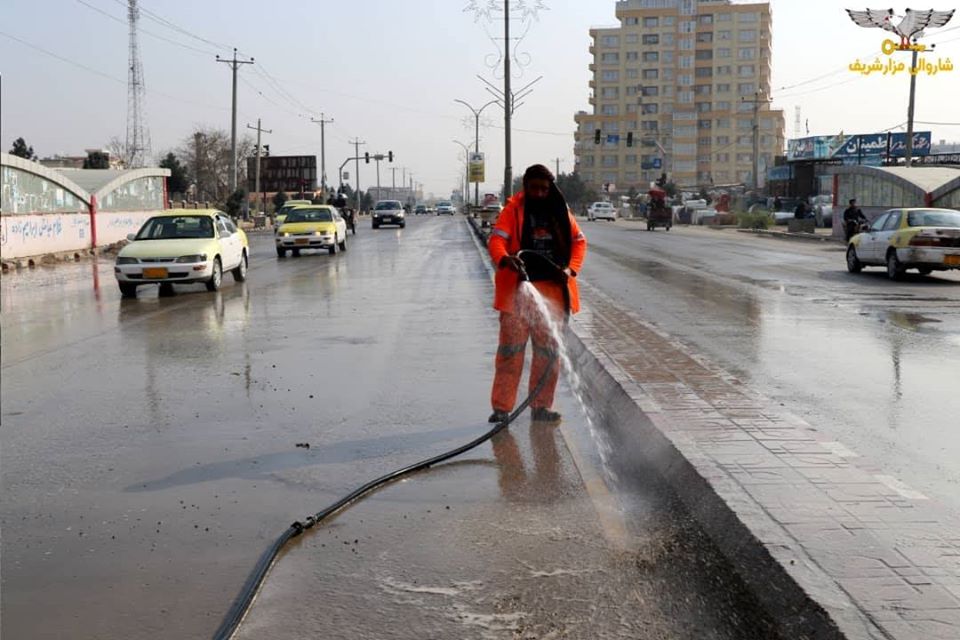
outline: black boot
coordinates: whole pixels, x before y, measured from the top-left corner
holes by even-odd
[[[509,415],[507,411],[494,410],[488,419],[488,423],[500,423],[504,422],[508,419]]]

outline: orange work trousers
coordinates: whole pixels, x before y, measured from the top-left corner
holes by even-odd
[[[542,314],[530,297],[518,292],[515,301],[513,313],[501,312],[500,319],[499,344],[496,357],[491,403],[495,411],[511,412],[516,404],[518,389],[521,380],[527,341],[531,338],[533,347],[532,362],[529,380],[528,392],[532,393],[546,370],[550,369],[544,384],[539,393],[531,401],[532,409],[551,408],[559,375],[559,347],[552,335]],[[557,326],[562,327],[566,317],[565,286],[551,281],[538,281],[533,284],[545,300],[551,318]]]

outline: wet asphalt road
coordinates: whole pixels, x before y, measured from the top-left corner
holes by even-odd
[[[883,269],[869,268],[857,275],[847,274],[842,245],[762,238],[736,232],[683,227],[649,233],[637,223],[619,221],[614,224],[600,222],[583,224],[592,249],[584,280],[701,353],[761,393],[774,400],[859,456],[858,465],[901,480],[909,491],[919,492],[960,513],[960,321],[960,271],[921,276],[910,271],[902,282],[889,282]]]
[[[413,218],[405,230],[362,228],[343,255],[276,259],[269,236],[253,234],[250,279],[211,295],[200,286],[183,287],[171,298],[146,289],[137,300],[119,300],[109,261],[64,265],[2,279],[2,609],[0,634],[5,638],[210,638],[259,554],[291,521],[309,515],[372,477],[459,445],[485,431],[496,332],[491,283],[462,218]],[[776,634],[718,553],[649,471],[638,464],[628,475],[610,473],[602,464],[603,435],[592,433],[569,391],[562,386],[557,401],[566,418],[560,428],[519,422],[507,434],[452,463],[379,491],[326,526],[298,539],[281,555],[239,638],[570,638],[771,639]],[[590,263],[598,282],[604,262],[602,252]]]

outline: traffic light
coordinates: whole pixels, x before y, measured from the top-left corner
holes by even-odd
[[[393,161],[393,153],[392,151],[388,151],[388,161],[392,163]]]
[[[365,163],[368,164],[370,163],[370,156],[369,152],[365,152]]]
[[[602,133],[600,129],[596,129],[595,131],[594,142],[596,144],[600,144],[601,140],[601,135]]]
[[[269,144],[266,144],[262,145],[263,152],[263,156],[269,156],[270,154],[270,146]]]
[[[632,147],[633,145],[633,132],[628,132],[627,135],[626,142],[626,146],[628,147]]]

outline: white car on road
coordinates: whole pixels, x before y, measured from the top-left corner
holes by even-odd
[[[597,220],[604,219],[612,221],[615,221],[617,216],[616,210],[610,202],[595,202],[587,209],[587,216],[588,220]]]
[[[449,202],[443,201],[445,202],[439,202],[436,207],[436,215],[455,215],[456,211],[455,207]]]

